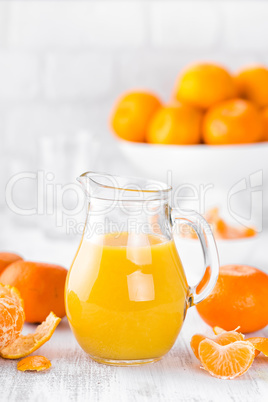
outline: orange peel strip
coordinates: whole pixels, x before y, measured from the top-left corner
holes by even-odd
[[[16,359],[21,358],[27,356],[32,353],[38,349],[46,342],[50,339],[59,323],[62,320],[52,312],[47,316],[45,321],[39,325],[34,333],[26,335],[21,335],[11,344],[1,350],[0,351],[0,356],[7,359]]]
[[[35,355],[37,356],[29,356],[25,358],[18,362],[17,367],[18,371],[43,371],[48,369],[52,366],[50,360],[43,356],[39,356]]]

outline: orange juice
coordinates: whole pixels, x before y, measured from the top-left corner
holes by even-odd
[[[170,350],[175,341],[182,326],[187,307],[188,287],[184,271],[173,240],[169,240],[153,235],[122,234],[114,233],[101,236],[93,240],[82,239],[81,243],[67,278],[65,296],[67,316],[78,343],[91,357],[101,362],[110,361],[157,360]]]

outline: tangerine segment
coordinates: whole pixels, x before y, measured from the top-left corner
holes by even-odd
[[[256,350],[255,352],[259,352],[257,353],[258,355],[260,351],[261,352],[266,356],[268,357],[268,338],[262,337],[253,337],[246,339],[251,343],[252,343]]]
[[[194,353],[197,358],[200,359],[199,354],[199,344],[200,344],[202,340],[207,339],[211,340],[220,345],[227,345],[234,342],[239,341],[243,341],[244,339],[244,335],[240,333],[234,331],[230,331],[228,332],[224,331],[224,332],[220,334],[216,337],[213,339],[198,334],[193,336],[191,342],[191,346]]]
[[[199,359],[199,355],[198,351],[199,345],[202,340],[207,339],[204,335],[198,334],[194,334],[192,338],[190,344],[194,354],[195,355],[197,359]]]
[[[25,335],[21,335],[11,344],[0,351],[0,356],[4,358],[11,359],[16,359],[27,356],[33,352],[38,349],[46,342],[50,339],[59,323],[62,320],[52,312],[47,316],[45,321],[37,327],[35,332],[31,334]]]
[[[213,376],[222,379],[233,379],[245,373],[253,363],[255,355],[255,351],[254,347],[250,342],[242,341],[238,341],[225,345],[221,345],[209,339],[204,339],[200,344],[198,349],[201,362],[205,370],[209,372]]]
[[[213,331],[215,335],[219,335],[223,333],[228,332],[226,331],[220,327],[216,326],[214,328],[213,326]]]
[[[17,338],[18,338],[22,330],[25,318],[23,307],[23,303],[20,297],[20,295],[17,289],[8,285],[4,285],[0,284],[0,349],[7,347],[11,343]]]
[[[17,367],[18,371],[43,371],[48,369],[52,366],[50,360],[43,356],[30,356],[25,358],[18,362]]]
[[[213,331],[215,335],[223,334],[228,332],[218,326],[214,326],[216,327],[213,327]],[[259,351],[257,347],[255,347],[254,343],[255,342],[250,340],[255,340],[259,339],[266,340],[266,338],[259,338],[255,337],[257,338],[250,338],[246,339],[246,340],[251,342],[254,346],[255,348],[255,357],[260,353],[260,349]],[[233,331],[237,331],[240,327],[238,327]],[[258,342],[259,341],[256,341],[256,345]],[[267,352],[268,354],[268,350],[267,348]]]

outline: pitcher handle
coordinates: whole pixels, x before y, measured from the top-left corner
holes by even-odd
[[[194,286],[190,287],[189,307],[196,305],[206,298],[210,294],[214,287],[218,278],[219,270],[219,260],[217,248],[211,228],[207,221],[199,214],[194,211],[189,210],[184,212],[178,209],[171,209],[171,218],[173,226],[179,222],[189,225],[196,233],[201,244],[204,258],[204,273],[200,281]],[[206,273],[209,277],[206,286],[199,291],[198,286],[205,279]]]

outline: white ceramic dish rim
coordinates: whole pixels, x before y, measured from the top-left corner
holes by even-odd
[[[215,239],[216,244],[226,245],[230,245],[236,243],[243,243],[243,244],[247,243],[258,242],[259,240],[259,236],[257,233],[256,235],[248,237],[243,238],[231,239]],[[187,238],[178,236],[178,241],[189,242],[189,243],[194,241],[194,242],[198,243],[199,240],[195,238]]]
[[[128,141],[118,137],[115,139],[120,143],[127,145],[132,145],[137,147],[158,148],[172,149],[195,150],[200,150],[204,151],[205,150],[209,152],[213,151],[224,150],[222,149],[231,150],[247,150],[251,147],[255,149],[263,149],[263,147],[268,148],[268,141],[264,142],[255,143],[237,144],[216,145],[198,144],[194,145],[162,144],[150,144],[148,143]]]

